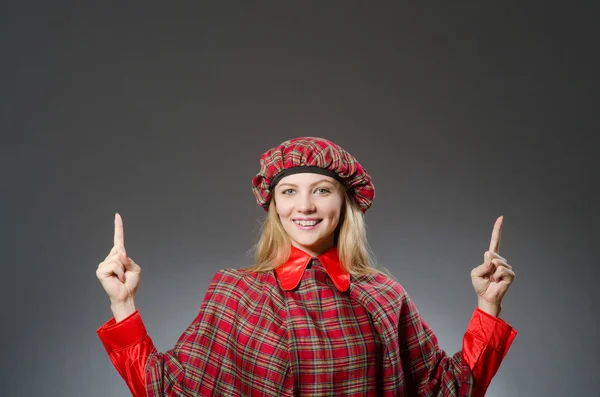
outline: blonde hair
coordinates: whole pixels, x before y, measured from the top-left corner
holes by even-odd
[[[344,202],[338,226],[335,231],[335,242],[342,267],[349,273],[353,275],[383,273],[374,266],[374,257],[369,247],[363,215],[358,206],[343,188]],[[275,269],[284,263],[289,258],[291,251],[291,242],[281,223],[275,207],[275,201],[273,197],[268,207],[268,213],[262,225],[260,238],[251,251],[254,250],[255,264],[245,270],[252,272],[265,272]]]

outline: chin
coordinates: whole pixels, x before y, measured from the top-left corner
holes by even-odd
[[[315,247],[319,245],[319,242],[315,241],[310,241],[299,239],[295,239],[294,241],[299,245],[309,248]]]

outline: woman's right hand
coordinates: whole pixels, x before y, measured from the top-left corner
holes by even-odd
[[[109,297],[113,310],[118,307],[129,307],[131,313],[135,310],[133,302],[139,284],[141,269],[132,259],[127,256],[124,245],[124,239],[123,224],[121,216],[117,213],[115,216],[114,246],[106,258],[98,266],[96,273],[98,279]]]

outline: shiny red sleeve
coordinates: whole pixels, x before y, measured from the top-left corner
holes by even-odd
[[[125,381],[134,397],[146,397],[145,378],[145,367],[149,357],[156,350],[152,341],[148,335],[138,310],[118,323],[112,318],[96,331],[105,348],[111,361]]]
[[[506,355],[517,333],[511,326],[504,321],[488,314],[478,308],[474,312],[470,321],[463,339],[463,347],[462,349],[463,357],[471,370],[473,378],[473,386],[471,397],[483,397],[492,379],[498,370],[502,361]]]

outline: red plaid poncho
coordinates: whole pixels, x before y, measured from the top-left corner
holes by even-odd
[[[289,260],[283,267],[288,269],[288,280],[297,276],[298,286],[290,290],[283,289],[276,272],[250,273],[239,270],[221,270],[214,276],[198,315],[181,337],[173,349],[165,353],[157,352],[137,311],[119,323],[112,318],[98,330],[98,334],[115,366],[135,396],[437,396],[483,396],[517,332],[505,322],[476,309],[465,333],[462,351],[450,356],[439,348],[436,337],[421,317],[404,289],[395,281],[383,275],[352,276],[347,292],[341,292],[332,279],[342,280],[345,275],[335,272],[337,255],[322,255],[311,261],[310,256],[294,248],[294,266],[303,260],[307,263],[293,270]]]

